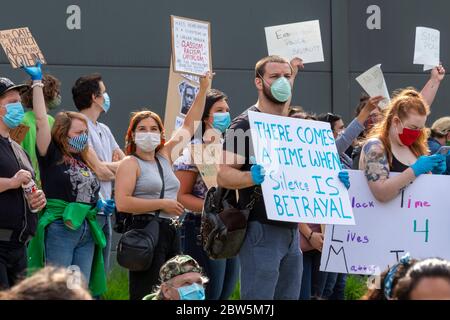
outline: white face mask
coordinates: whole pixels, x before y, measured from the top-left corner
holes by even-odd
[[[160,145],[161,141],[161,137],[160,133],[146,132],[139,132],[135,134],[135,138],[134,139],[136,146],[146,152],[151,152],[153,151]]]

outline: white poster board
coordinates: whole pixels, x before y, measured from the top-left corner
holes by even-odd
[[[266,175],[262,187],[267,215],[268,219],[281,221],[314,223],[319,224],[355,224],[346,188],[337,177],[341,166],[334,139],[329,123],[278,116],[257,112],[248,111],[254,153],[257,163],[265,167]]]
[[[201,76],[211,70],[211,58],[210,35],[210,23],[205,21],[195,20],[181,17],[171,16],[172,51],[172,55],[174,72],[184,73]]]
[[[289,61],[296,57],[301,58],[304,64],[316,62],[323,62],[324,58],[319,20],[314,20],[312,21],[308,21],[269,27],[265,27],[265,32],[268,51],[268,55],[278,55],[285,58]]]
[[[398,261],[405,253],[409,252],[413,258],[421,259],[431,257],[439,257],[450,260],[450,251],[448,247],[450,242],[450,218],[448,202],[448,187],[450,183],[450,177],[442,175],[422,175],[396,198],[387,203],[379,203],[374,197],[368,187],[366,178],[362,171],[349,171],[351,186],[349,190],[349,194],[357,224],[353,226],[326,226],[325,240],[322,252],[321,271],[357,274],[379,274]]]
[[[440,61],[440,31],[435,29],[424,27],[416,27],[415,47],[414,54],[414,64],[424,64],[424,71],[431,69],[439,65]]]
[[[356,78],[356,80],[367,93],[370,97],[381,96],[386,98],[379,102],[379,107],[384,108],[388,105],[390,101],[390,97],[381,67],[381,64],[377,64]]]

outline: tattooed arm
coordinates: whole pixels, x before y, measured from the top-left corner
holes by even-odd
[[[381,202],[387,202],[395,198],[401,191],[405,187],[415,180],[415,175],[412,169],[409,168],[400,174],[393,177],[389,177],[390,170],[387,156],[383,145],[381,141],[377,139],[371,139],[363,146],[362,157],[360,164],[360,169],[364,170],[370,190],[376,199]]]

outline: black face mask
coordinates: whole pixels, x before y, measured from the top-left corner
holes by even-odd
[[[270,90],[270,87],[267,87],[264,80],[261,78],[260,78],[262,82],[263,86],[263,93],[265,97],[273,103],[280,106],[283,106],[287,103],[285,102],[281,102],[274,98]]]

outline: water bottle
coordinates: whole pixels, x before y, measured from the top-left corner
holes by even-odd
[[[24,191],[25,195],[28,201],[30,195],[37,191],[38,191],[37,187],[33,179],[32,179],[26,184],[22,184],[22,187]],[[32,213],[37,213],[38,211],[38,209],[30,209]]]

